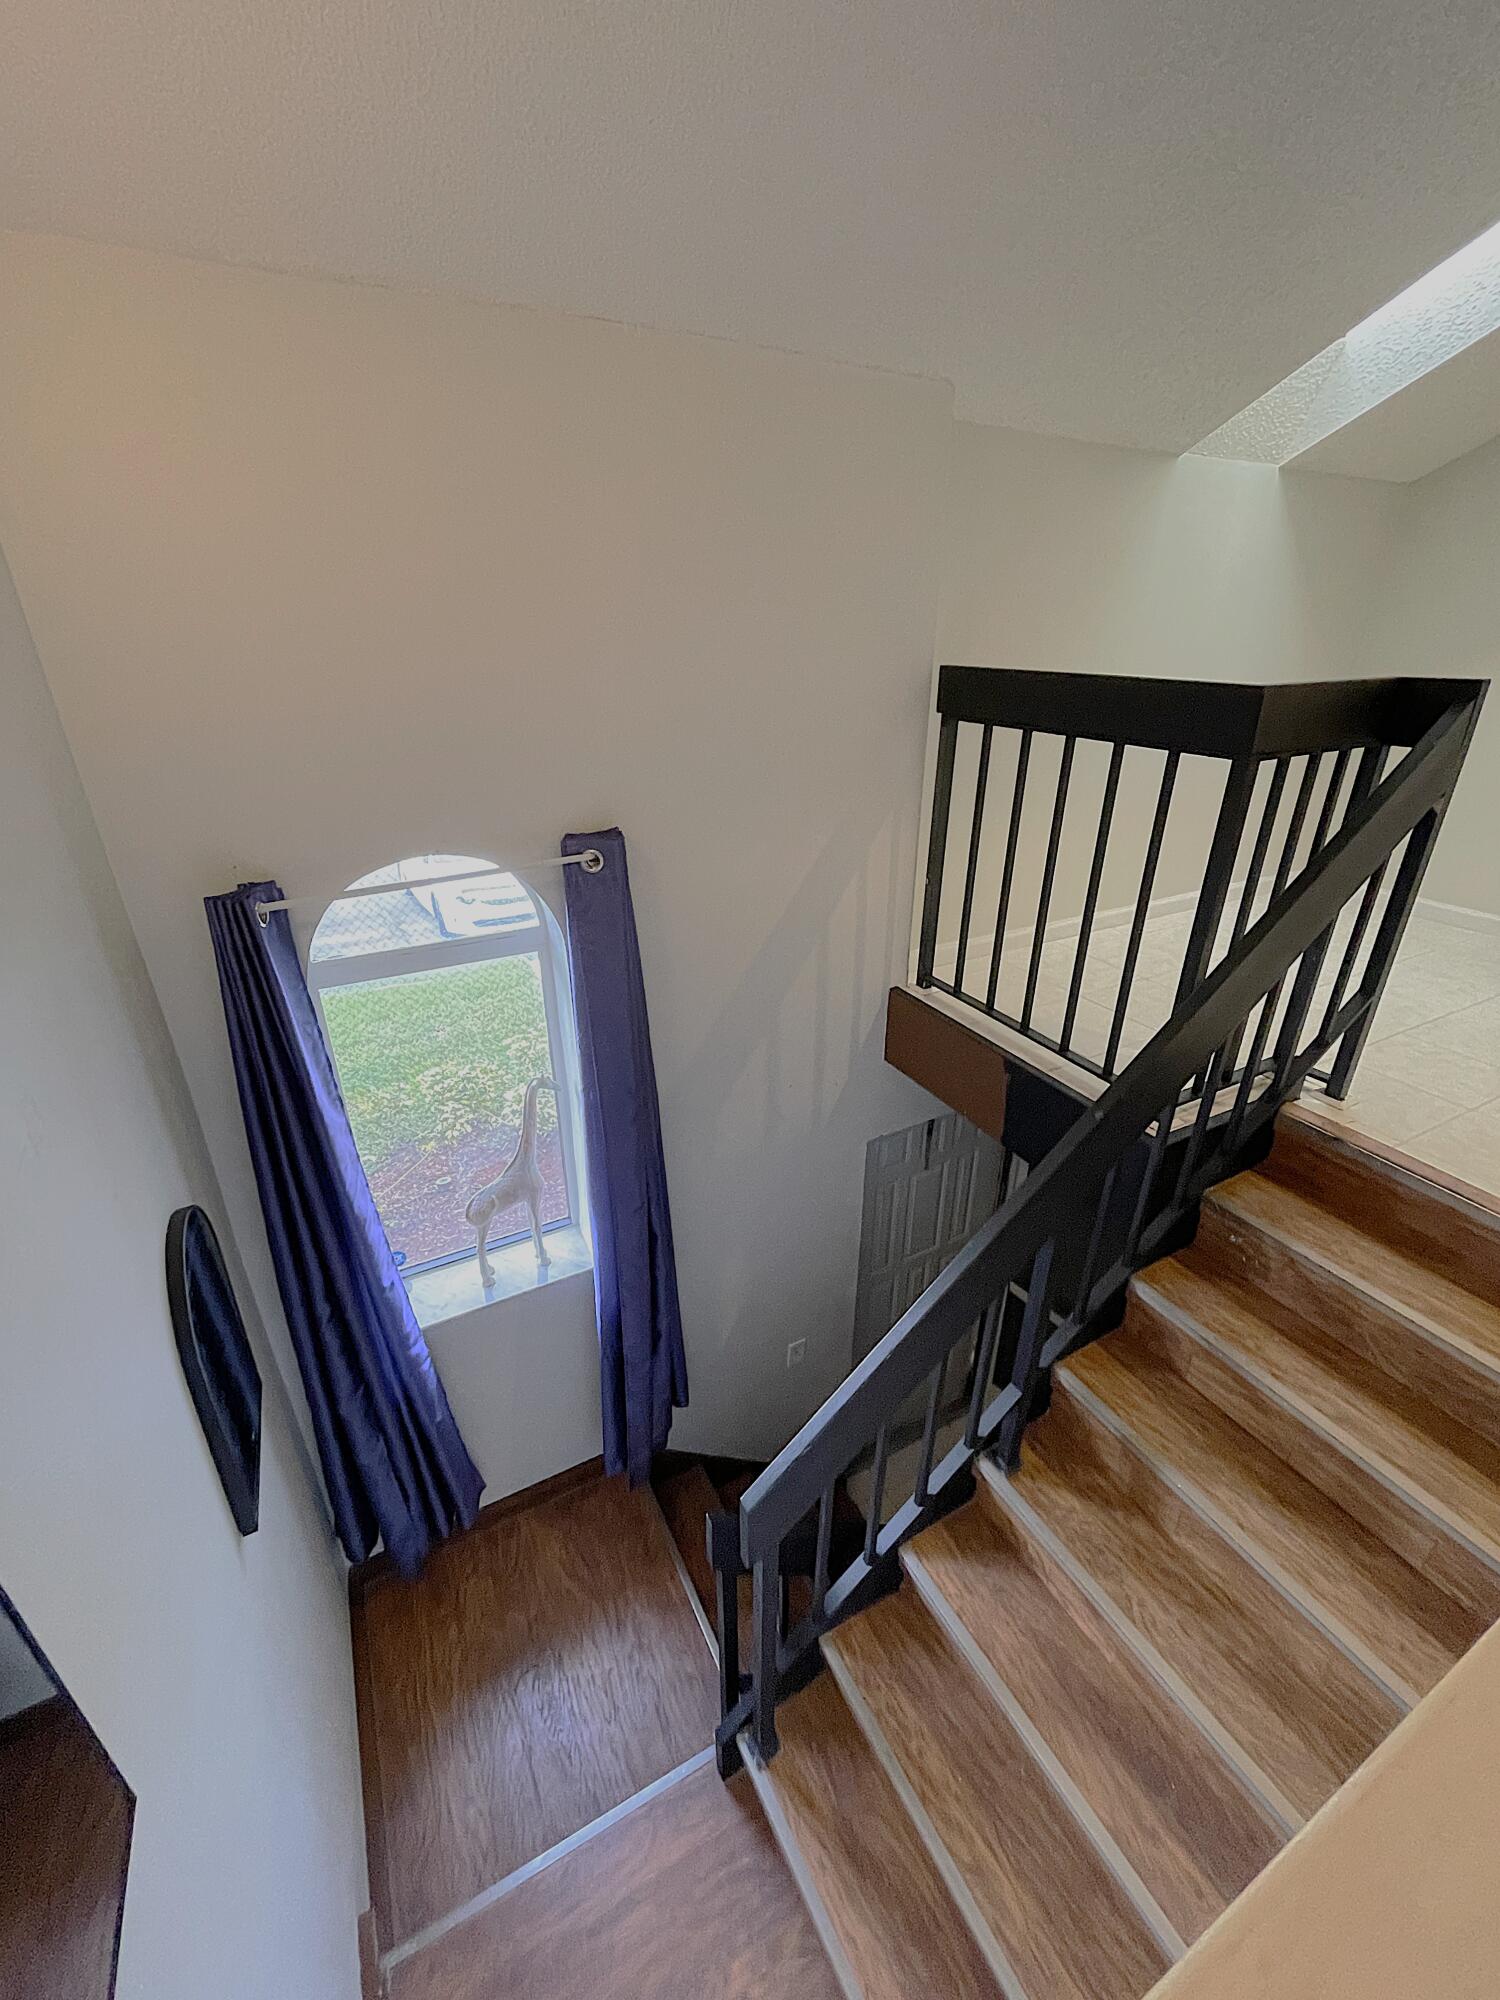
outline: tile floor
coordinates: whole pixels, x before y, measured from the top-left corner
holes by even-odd
[[[1307,1105],[1343,1125],[1393,1146],[1489,1193],[1500,1196],[1500,932],[1459,928],[1418,913],[1410,923],[1347,1100],[1338,1104],[1314,1084],[1304,1095]],[[1192,916],[1187,911],[1154,916],[1145,929],[1121,1047],[1121,1061],[1136,1052],[1168,1015]],[[1094,933],[1076,1005],[1073,1045],[1097,1059],[1103,1055],[1129,932],[1123,925]],[[1061,939],[1044,947],[1032,1018],[1041,1030],[1060,1038],[1076,950],[1074,939]],[[1002,955],[999,1004],[1019,1014],[1027,974],[1024,946]],[[964,983],[970,991],[983,992],[989,963],[990,940],[972,941]],[[1322,982],[1325,994],[1341,959],[1341,937],[1336,933]]]

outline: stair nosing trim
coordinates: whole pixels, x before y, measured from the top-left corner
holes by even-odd
[[[847,1954],[777,1792],[774,1778],[758,1751],[748,1728],[737,1739],[739,1750],[761,1806],[845,2000],[866,2000],[865,1989]]]
[[[1500,1549],[1492,1550],[1477,1538],[1478,1530],[1454,1517],[1432,1496],[1419,1489],[1367,1445],[1357,1442],[1335,1421],[1306,1402],[1296,1392],[1273,1380],[1256,1361],[1201,1323],[1195,1315],[1158,1290],[1140,1273],[1133,1282],[1156,1310],[1180,1332],[1220,1360],[1270,1402],[1301,1423],[1423,1519],[1432,1528],[1447,1535],[1491,1572],[1500,1577]]]
[[[927,1609],[1004,1716],[1043,1775],[1098,1854],[1098,1858],[1169,1959],[1174,1963],[1186,1954],[1188,1945],[1043,1735],[943,1593],[920,1556],[908,1548],[905,1565],[915,1589]]]
[[[1300,1263],[1315,1268],[1347,1293],[1371,1303],[1412,1334],[1476,1376],[1484,1384],[1500,1393],[1500,1361],[1452,1329],[1445,1327],[1329,1256],[1302,1241],[1284,1226],[1251,1213],[1241,1206],[1225,1183],[1211,1190],[1204,1200],[1243,1227],[1269,1237]],[[1297,1196],[1297,1192],[1271,1182],[1281,1192]],[[1379,1248],[1394,1250],[1373,1237]]]
[[[846,1663],[829,1647],[824,1646],[825,1659],[842,1696],[934,1864],[960,1916],[970,1932],[1006,2000],[1030,2000],[1024,1986],[980,1907],[962,1872],[914,1790],[875,1715],[854,1683]]]
[[[1085,1597],[1142,1666],[1197,1727],[1235,1777],[1258,1802],[1289,1840],[1308,1820],[1243,1746],[1236,1740],[1178,1672],[1114,1602],[1062,1540],[999,1469],[982,1459],[979,1468],[996,1503],[1011,1513]]]
[[[1224,1516],[1210,1496],[1142,1439],[1130,1424],[1088,1386],[1064,1370],[1065,1393],[1074,1398],[1092,1418],[1119,1440],[1148,1470],[1212,1532],[1272,1588],[1302,1618],[1329,1641],[1355,1667],[1407,1713],[1421,1700],[1421,1694],[1372,1654],[1366,1646],[1308,1587],[1299,1583],[1245,1531]]]

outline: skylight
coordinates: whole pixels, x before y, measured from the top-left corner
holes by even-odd
[[[1194,454],[1282,466],[1500,328],[1500,226],[1499,222],[1388,302],[1193,447]]]

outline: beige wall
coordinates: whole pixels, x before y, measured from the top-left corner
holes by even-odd
[[[884,991],[904,971],[936,595],[937,533],[950,427],[947,389],[714,342],[650,335],[586,320],[235,270],[34,237],[0,239],[0,524],[67,729],[248,1250],[260,1243],[199,898],[248,876],[277,875],[290,894],[331,893],[368,868],[412,852],[548,854],[564,831],[618,822],[627,831],[655,1038],[694,1396],[679,1443],[774,1450],[846,1370],[865,1141],[922,1115],[928,1102],[881,1060]],[[598,1450],[589,1288],[569,1296],[496,1307],[438,1329],[433,1346],[493,1493]],[[273,1309],[263,1253],[251,1259],[268,1319]],[[808,1343],[800,1371],[784,1365],[794,1339]]]
[[[1500,675],[1500,443],[1498,439],[1407,488],[1409,506],[1387,581],[1376,604],[1366,640],[1367,671],[1484,678]],[[1491,692],[1424,883],[1425,896],[1500,918],[1500,697]]]
[[[222,1220],[223,1204],[190,1100],[74,769],[3,560],[0,556],[0,899],[6,942],[0,957],[0,1249],[6,1280],[0,1323],[0,1579],[138,1796],[120,1959],[118,2000],[355,2000],[357,1916],[366,1899],[345,1579],[273,1378],[265,1401],[259,1532],[242,1540],[228,1510],[177,1359],[166,1303],[163,1246],[169,1213],[194,1201]],[[260,1341],[253,1299],[239,1282],[247,1320]]]
[[[1496,1859],[1500,1852],[1500,1788],[1494,1780],[1500,1753],[1500,1633],[1489,1632],[1153,1992],[1152,2000],[1494,2000],[1500,1963],[1500,1900],[1496,1894]]]

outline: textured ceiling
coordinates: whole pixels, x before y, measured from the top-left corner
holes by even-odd
[[[962,414],[1025,428],[1174,449],[1190,446],[1500,214],[1500,9],[1493,0],[1008,0],[406,0],[6,0],[0,85],[0,222],[287,269],[320,271],[700,331],[952,379]]]

